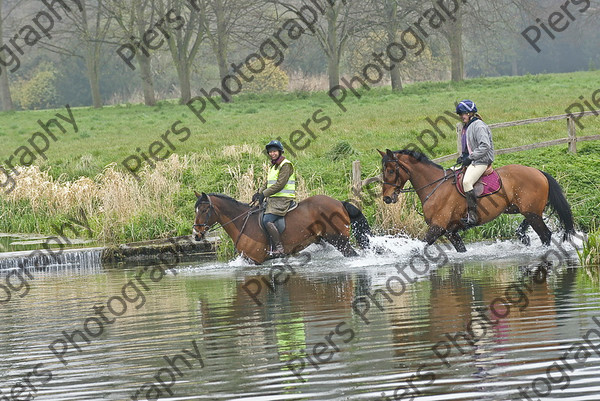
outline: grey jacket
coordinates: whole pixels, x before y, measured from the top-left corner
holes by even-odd
[[[481,120],[477,120],[469,125],[466,132],[468,146],[471,151],[470,153],[470,157],[474,165],[490,165],[494,160],[494,149],[492,139],[492,134],[490,128]]]

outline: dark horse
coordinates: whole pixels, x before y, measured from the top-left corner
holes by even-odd
[[[347,257],[357,255],[349,242],[350,226],[359,245],[365,248],[369,243],[370,229],[367,220],[359,209],[347,202],[341,202],[327,196],[316,195],[299,202],[298,206],[286,215],[286,228],[280,237],[286,254],[295,253],[322,239],[332,244]],[[233,240],[237,251],[257,263],[261,263],[267,259],[270,247],[268,238],[259,224],[259,208],[248,205],[222,194],[200,194],[195,192],[197,199],[195,206],[195,218],[193,232],[196,240],[202,240],[206,232],[214,225],[219,224]]]
[[[465,228],[460,219],[466,215],[467,203],[465,199],[456,189],[454,172],[445,170],[421,153],[409,150],[402,150],[393,152],[388,149],[385,153],[381,151],[383,170],[383,199],[385,203],[395,203],[398,198],[398,193],[411,191],[402,189],[406,182],[410,181],[422,204],[425,220],[429,227],[424,240],[430,246],[442,235],[446,235],[458,252],[465,252],[466,248],[458,231]],[[543,221],[542,214],[548,204],[555,210],[565,231],[563,241],[567,239],[574,231],[573,219],[570,207],[555,179],[548,174],[537,169],[521,165],[508,165],[496,169],[502,180],[502,188],[496,193],[478,199],[478,225],[489,222],[503,213],[514,214],[521,213],[525,218],[517,230],[517,234],[521,241],[528,246],[530,241],[525,232],[530,225],[539,236],[544,245],[551,245],[551,232]]]

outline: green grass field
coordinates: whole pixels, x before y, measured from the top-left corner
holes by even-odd
[[[590,101],[594,91],[600,88],[600,71],[501,78],[481,78],[458,83],[443,82],[408,85],[402,93],[397,94],[384,87],[361,92],[361,99],[354,97],[350,91],[344,105],[348,111],[343,113],[325,93],[294,93],[263,95],[242,95],[231,104],[218,103],[222,110],[210,109],[202,115],[208,121],[204,124],[185,106],[164,102],[154,107],[139,105],[124,105],[96,110],[88,108],[72,108],[78,127],[78,133],[66,122],[67,133],[56,133],[57,141],[51,142],[44,161],[40,156],[34,162],[58,182],[74,181],[82,176],[95,180],[113,162],[118,170],[125,171],[121,164],[127,156],[148,153],[152,142],[161,141],[165,147],[159,154],[164,154],[168,145],[161,137],[179,120],[178,128],[189,127],[190,137],[181,142],[185,134],[168,136],[178,155],[194,155],[191,163],[169,178],[178,182],[163,199],[169,203],[168,212],[156,211],[159,202],[144,206],[109,227],[115,232],[108,234],[106,219],[111,219],[101,197],[95,198],[88,207],[94,232],[100,238],[112,241],[138,240],[170,235],[189,233],[193,211],[193,191],[237,193],[231,168],[244,172],[254,165],[253,183],[257,186],[262,177],[261,166],[266,159],[259,149],[269,140],[280,137],[289,145],[292,131],[301,130],[319,109],[318,117],[308,125],[314,137],[307,134],[302,141],[311,140],[304,150],[294,150],[295,156],[291,157],[304,180],[306,194],[323,193],[339,199],[348,199],[350,190],[351,161],[362,160],[363,178],[377,174],[380,169],[380,157],[376,149],[399,149],[415,141],[423,130],[431,128],[425,118],[435,119],[447,111],[453,111],[455,102],[465,98],[474,99],[487,124],[561,114],[581,96]],[[496,165],[521,163],[545,170],[557,178],[565,190],[574,210],[579,228],[588,229],[600,211],[600,142],[579,143],[577,156],[568,154],[566,145],[497,157]],[[68,207],[60,210],[32,206],[26,199],[12,200],[0,195],[0,232],[50,232],[52,221],[63,221],[69,213]],[[67,115],[66,108],[55,110],[30,111],[1,113],[0,140],[0,161],[5,161],[22,146],[26,146],[33,133],[40,130],[37,120],[47,121],[57,113]],[[566,120],[493,130],[495,146],[498,149],[566,137]],[[432,156],[442,156],[456,151],[456,134],[448,127],[441,125],[447,138],[439,140]],[[471,238],[494,237],[503,234],[504,220],[494,225],[471,231]],[[586,128],[577,130],[578,136],[599,134],[600,118],[588,116],[579,120]],[[253,150],[232,155],[227,146],[250,144]],[[372,222],[375,211],[372,206],[364,211]],[[127,191],[127,185],[140,185],[134,179],[120,190]],[[33,185],[22,181],[16,176],[17,185]],[[134,209],[138,206],[134,201],[128,209]],[[333,149],[343,150],[343,154],[336,154]],[[430,146],[433,140],[423,137]]]

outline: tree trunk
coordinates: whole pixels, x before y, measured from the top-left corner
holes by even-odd
[[[464,78],[464,64],[462,52],[462,44],[454,42],[450,44],[451,56],[451,80],[455,82],[461,82]]]
[[[2,108],[2,110],[6,111],[10,110],[14,110],[14,106],[10,90],[8,76],[8,72],[6,68],[0,65],[0,101]]]
[[[185,104],[190,101],[191,97],[191,86],[190,69],[188,65],[185,61],[179,60],[178,65],[177,71],[180,84],[181,95],[180,100],[180,104]]]
[[[402,80],[400,70],[400,63],[393,63],[393,67],[390,71],[391,84],[393,92],[401,92],[403,89]],[[397,40],[396,27],[394,23],[390,26],[388,25],[387,29],[388,43],[395,43]],[[393,16],[397,15],[394,11]]]
[[[448,38],[450,50],[451,62],[451,79],[455,82],[460,82],[465,78],[462,35],[462,17],[458,14],[456,17],[456,21],[449,26],[449,33]]]
[[[138,52],[136,56],[140,69],[140,74],[142,81],[145,105],[149,106],[153,106],[156,104],[156,100],[155,95],[151,70],[150,58]]]
[[[213,49],[216,55],[221,83],[229,73],[227,62],[228,43],[229,39],[227,31],[227,27],[225,6],[222,1],[215,1],[214,6],[216,21],[216,36],[213,40]],[[223,90],[222,99],[225,102],[232,102],[233,100],[232,96],[228,94],[225,90]]]
[[[339,85],[340,79],[340,71],[339,67],[341,55],[338,46],[338,34],[336,25],[337,21],[337,15],[331,6],[326,12],[327,18],[327,46],[328,66],[329,88],[330,90]]]
[[[401,77],[399,65],[396,64],[392,69],[390,72],[392,91],[395,92],[401,92],[403,89],[402,79]]]
[[[339,85],[340,79],[339,59],[339,55],[335,54],[337,55],[330,56],[328,60],[328,67],[329,89],[331,90],[335,87]]]
[[[0,101],[3,111],[14,110],[14,106],[11,95],[9,84],[8,73],[9,73],[7,68],[1,65],[0,66]],[[0,48],[4,45],[3,40],[2,5],[3,0],[0,0]]]
[[[216,53],[219,70],[220,82],[222,84],[225,78],[229,73],[227,65],[227,61],[226,50],[219,45]],[[228,94],[223,87],[223,91],[222,98],[223,102],[233,102],[233,97]]]
[[[99,86],[98,60],[97,60],[94,48],[95,48],[95,45],[89,45],[87,46],[92,46],[92,49],[88,50],[88,53],[86,63],[88,79],[90,87],[92,98],[92,103],[94,108],[102,108],[103,104]]]
[[[518,70],[517,56],[515,54],[512,58],[511,62],[512,74],[513,76],[517,76],[519,75]]]

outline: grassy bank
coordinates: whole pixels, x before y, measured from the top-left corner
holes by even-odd
[[[379,174],[380,158],[375,149],[399,149],[414,141],[424,129],[431,128],[425,118],[434,119],[453,108],[454,101],[469,97],[476,101],[486,122],[492,123],[561,114],[582,95],[588,100],[598,87],[600,72],[581,73],[469,80],[458,84],[445,82],[409,85],[398,95],[383,87],[364,92],[359,100],[348,95],[344,113],[323,93],[296,93],[238,97],[233,104],[220,104],[221,110],[212,109],[203,114],[204,124],[185,106],[162,102],[158,106],[126,105],[95,110],[86,108],[72,109],[79,130],[65,124],[66,132],[50,143],[45,159],[38,156],[34,167],[22,169],[16,177],[16,189],[8,195],[0,195],[0,231],[52,233],[52,224],[64,221],[81,208],[86,212],[95,237],[103,241],[116,242],[148,239],[190,233],[193,214],[194,191],[223,192],[247,201],[265,177],[266,160],[261,145],[278,136],[288,143],[293,130],[312,130],[311,143],[292,157],[300,176],[300,197],[321,193],[340,199],[349,198],[351,161],[361,159],[364,177]],[[587,230],[600,213],[600,144],[591,142],[578,145],[579,153],[574,156],[567,153],[566,145],[498,157],[496,165],[519,163],[539,168],[555,176],[564,188],[573,207],[578,226]],[[7,160],[39,130],[38,120],[47,121],[58,113],[67,115],[66,109],[2,113],[0,160]],[[416,234],[423,229],[422,218],[415,212],[411,198],[391,209],[377,201],[364,209],[369,221],[383,230],[394,227]],[[566,137],[565,120],[547,123],[494,130],[495,146],[501,148]],[[150,145],[161,138],[178,121],[177,129],[189,128],[189,137],[183,141],[184,134],[169,136],[176,154],[153,169],[145,162],[138,181],[123,168],[122,161],[130,156],[149,152]],[[519,221],[509,217],[469,232],[470,239],[510,235]],[[453,153],[456,148],[454,131],[442,124],[446,137],[435,146],[433,157]],[[600,132],[600,119],[593,116],[580,120],[585,126],[577,135],[590,135]]]

